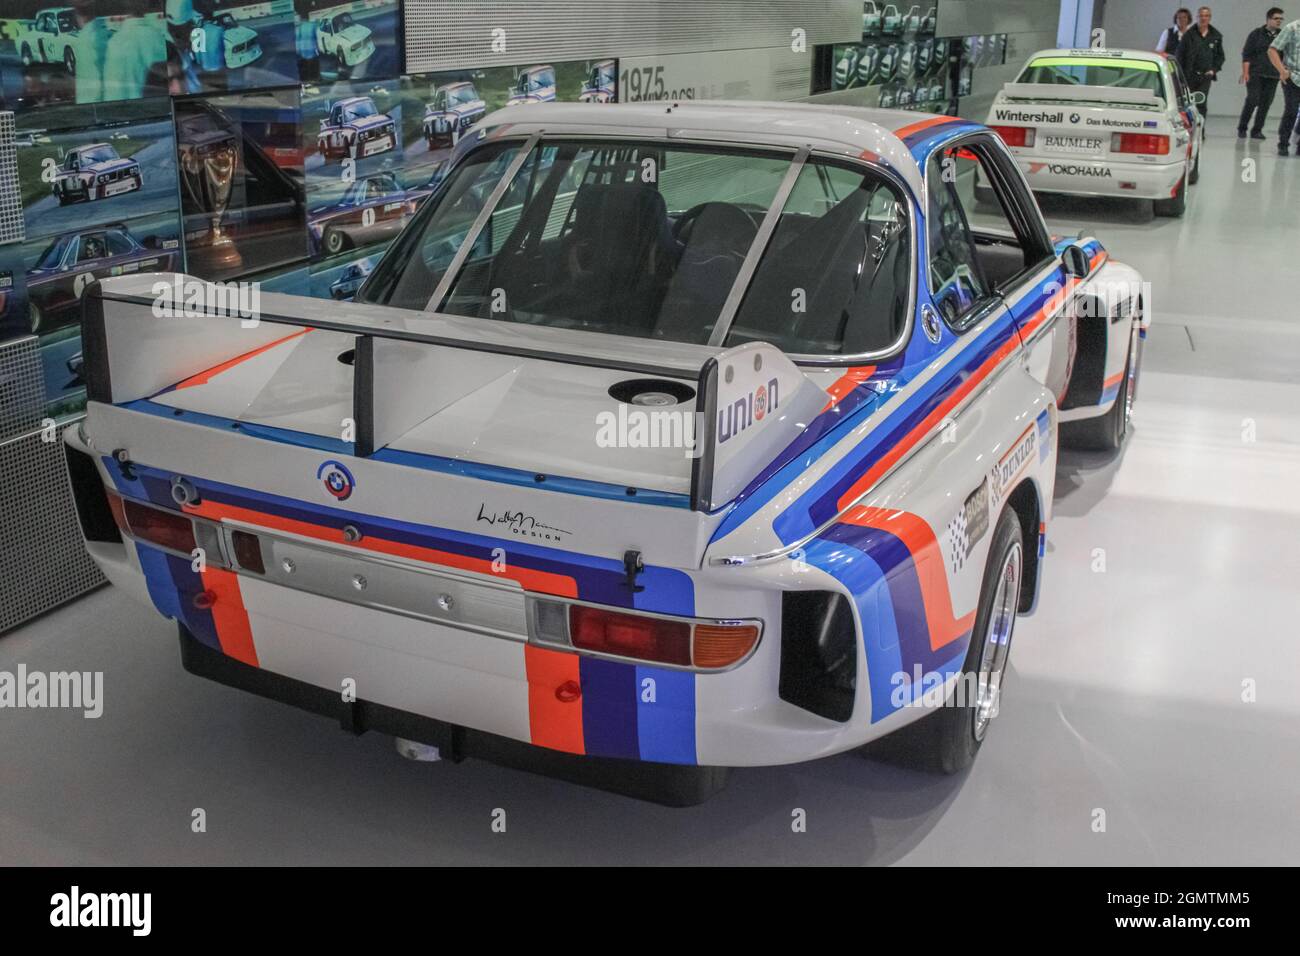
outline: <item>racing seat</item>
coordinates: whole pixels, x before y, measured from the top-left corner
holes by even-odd
[[[900,256],[896,245],[884,231],[889,224],[862,221],[874,194],[866,189],[857,189],[823,216],[804,227],[792,231],[783,223],[768,251],[736,323],[731,344],[764,338],[783,350],[798,353],[841,353],[852,342],[854,351],[864,351],[877,346],[860,344],[880,340],[888,331],[865,319],[881,316],[880,308],[857,309],[855,302],[874,297],[877,281],[886,276],[891,283]],[[791,311],[791,293],[796,287],[805,290],[806,312]],[[860,328],[850,328],[849,318],[856,314]]]
[[[575,325],[610,326],[596,329],[620,334],[647,334],[656,314],[665,279],[677,253],[664,200],[655,187],[640,183],[586,184],[579,189],[572,203],[569,228],[559,239],[553,279],[543,292],[517,298],[511,294],[509,272],[501,276],[512,309],[551,315]]]
[[[722,202],[710,202],[687,212],[691,217],[689,231],[682,229],[686,242],[666,291],[654,331],[655,337],[684,342],[705,342],[718,318],[757,232],[757,226],[751,217],[737,206]]]

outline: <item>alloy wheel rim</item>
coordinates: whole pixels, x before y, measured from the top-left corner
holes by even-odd
[[[983,739],[992,720],[997,716],[1002,682],[1016,618],[1022,568],[1022,547],[1017,543],[1008,550],[1003,560],[985,633],[977,675],[977,695],[973,725],[974,738],[978,741]]]

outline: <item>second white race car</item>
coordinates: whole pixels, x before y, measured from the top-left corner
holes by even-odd
[[[1130,50],[1091,49],[1064,50],[1039,51],[1030,58],[1015,82],[1007,84],[992,104],[987,122],[1010,147],[1034,192],[1123,197],[1153,202],[1156,215],[1181,217],[1187,206],[1187,187],[1197,182],[1204,121],[1197,107],[1201,94],[1191,92],[1177,63],[1161,54]],[[988,182],[981,179],[976,190],[982,200],[993,199]]]

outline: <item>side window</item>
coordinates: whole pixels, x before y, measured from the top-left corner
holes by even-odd
[[[1037,248],[1043,240],[1031,236],[1026,241],[988,172],[982,151],[960,145],[936,151],[926,168],[929,203],[927,230],[929,249],[928,277],[935,303],[949,324],[961,330],[964,316],[986,300],[1004,291],[1030,266],[1050,253]]]
[[[937,306],[949,323],[955,323],[978,303],[992,295],[992,289],[983,274],[966,210],[959,188],[963,177],[971,179],[976,171],[969,169],[971,162],[979,163],[972,154],[964,150],[950,149],[936,152],[931,159],[927,174],[929,197],[927,231],[929,251],[929,283]]]
[[[124,255],[133,251],[133,247],[130,240],[122,232],[108,232],[106,236],[107,247],[109,255]]]

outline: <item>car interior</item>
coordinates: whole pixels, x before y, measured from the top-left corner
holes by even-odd
[[[440,308],[445,313],[699,344],[707,343],[747,259],[789,159],[767,157],[769,186],[745,193],[710,156],[698,160],[680,148],[572,146],[525,165],[493,214]],[[849,355],[880,350],[896,343],[903,332],[910,293],[910,235],[905,204],[886,180],[862,169],[807,163],[743,296],[725,345],[764,340],[791,354]],[[459,216],[459,228],[430,243],[385,293],[382,275],[367,290],[366,300],[424,310],[466,231],[468,216]],[[660,163],[665,179],[647,182],[641,174],[648,160]],[[686,197],[709,197],[684,207]],[[672,186],[666,173],[679,171]]]

